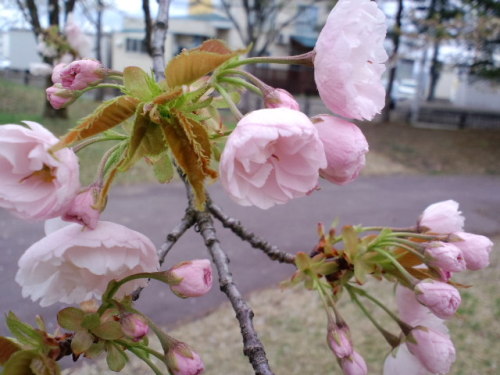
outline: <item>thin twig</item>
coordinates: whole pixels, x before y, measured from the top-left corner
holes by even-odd
[[[225,228],[228,228],[235,234],[243,240],[251,244],[254,248],[262,250],[270,259],[283,263],[294,264],[295,259],[295,255],[279,250],[278,246],[271,245],[266,241],[244,228],[240,221],[229,216],[224,213],[221,208],[212,202],[208,202],[208,208],[212,215],[220,221]]]

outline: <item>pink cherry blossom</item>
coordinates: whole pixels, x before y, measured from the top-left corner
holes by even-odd
[[[59,141],[54,135],[38,123],[26,121],[26,126],[9,124],[0,126],[0,207],[7,209],[15,215],[23,219],[30,219],[41,220],[59,216],[68,206],[80,188],[78,159],[72,150],[65,148],[52,155],[47,150]]]
[[[347,325],[338,326],[334,323],[330,323],[328,328],[327,337],[327,342],[330,348],[333,352],[337,358],[343,358],[352,355],[353,351],[353,347],[349,329]]]
[[[450,240],[453,241],[453,245],[457,246],[462,252],[468,270],[477,270],[482,269],[488,266],[490,262],[490,253],[493,247],[493,242],[488,237],[464,232],[455,232],[450,236]]]
[[[274,88],[267,91],[264,96],[264,104],[266,108],[287,108],[295,110],[300,110],[300,106],[293,96],[287,91],[283,89],[279,88]]]
[[[406,343],[402,343],[389,354],[384,362],[383,375],[428,375],[429,373],[427,370],[414,355],[410,353],[407,347]]]
[[[450,370],[452,364],[456,358],[454,345],[448,336],[439,332],[423,326],[418,326],[412,330],[406,340],[407,346],[411,354],[413,354],[427,370],[434,374],[447,374]]]
[[[320,33],[315,47],[314,74],[317,87],[322,100],[329,109],[335,113],[350,118],[371,120],[385,106],[385,90],[381,80],[381,76],[385,70],[384,63],[387,59],[387,54],[383,47],[387,28],[384,14],[377,6],[376,2],[368,0],[339,0],[329,15],[325,25]]]
[[[92,86],[102,81],[106,75],[103,66],[99,61],[88,59],[76,60],[67,65],[59,71],[59,75],[62,87],[72,90],[81,90],[89,86]]]
[[[110,280],[123,278],[132,274],[144,272],[156,272],[159,266],[158,256],[154,245],[146,236],[121,225],[109,222],[101,221],[94,230],[86,230],[78,224],[72,224],[53,232],[34,244],[23,254],[18,263],[19,269],[16,275],[16,281],[22,288],[23,297],[31,297],[32,301],[40,300],[40,306],[47,306],[59,302],[68,304],[79,303],[94,298],[100,299]],[[131,293],[139,287],[144,287],[148,282],[144,279],[139,279],[124,284],[115,295],[119,298]]]
[[[439,241],[434,241],[427,244],[424,253],[425,256],[429,259],[428,264],[439,268],[445,272],[460,272],[466,270],[466,262],[461,250],[453,244]]]
[[[325,115],[318,115],[311,119],[318,131],[320,139],[323,143],[328,164],[326,168],[320,170],[320,176],[331,182],[342,185],[354,180],[359,174],[365,163],[365,155],[369,149],[366,139],[360,129],[355,125],[342,119],[333,116]]]
[[[283,204],[292,199],[306,195],[317,186],[319,170],[326,167],[326,159],[323,146],[318,136],[318,132],[307,116],[300,112],[287,108],[274,108],[254,111],[242,118],[228,139],[220,161],[220,178],[223,187],[236,202],[245,206],[254,205],[262,209],[266,209],[276,204]]]
[[[85,226],[91,229],[95,229],[101,213],[93,207],[99,191],[95,187],[90,187],[77,195],[73,200],[66,211],[64,213],[62,217],[63,220],[68,221],[75,222]]]
[[[68,64],[62,63],[55,65],[54,69],[53,67],[51,78],[53,83],[55,84],[59,83],[60,85],[62,82],[61,77],[61,73]]]
[[[183,298],[201,296],[207,293],[212,287],[212,270],[210,261],[206,259],[200,259],[180,263],[169,270],[170,276],[179,282],[171,285],[172,291],[177,295]]]
[[[88,36],[84,34],[80,27],[74,22],[74,18],[72,13],[68,14],[68,15],[64,31],[69,44],[72,48],[78,52],[79,57],[87,58],[91,56],[92,52],[92,40]]]
[[[340,361],[343,372],[346,375],[366,375],[368,372],[366,363],[361,355],[357,351],[353,351],[349,357],[342,358]]]
[[[50,103],[52,107],[56,109],[60,109],[65,107],[75,101],[79,95],[77,92],[63,88],[60,84],[56,84],[46,89],[46,93],[47,99]]]
[[[184,343],[179,342],[167,353],[167,364],[169,368],[174,375],[198,375],[203,373],[205,369],[204,364],[200,357],[197,353],[193,351]]]
[[[459,210],[459,204],[453,200],[448,200],[435,203],[427,207],[423,212],[418,222],[418,226],[423,233],[428,231],[436,233],[449,233],[461,231],[463,230],[464,222],[464,218]]]
[[[418,301],[427,307],[437,316],[443,319],[447,319],[453,316],[456,312],[461,302],[461,298],[457,289],[446,283],[430,279],[420,281],[415,287],[414,290]]]

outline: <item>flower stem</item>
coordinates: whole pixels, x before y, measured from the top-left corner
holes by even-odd
[[[377,246],[396,246],[404,249],[423,260],[426,259],[424,255],[414,248],[405,243],[394,240],[391,241],[387,240],[388,241],[384,241],[377,243]]]
[[[213,86],[222,96],[226,101],[229,106],[229,108],[238,121],[243,117],[243,115],[237,107],[227,91],[220,85],[219,84],[214,82]]]
[[[95,137],[92,137],[85,140],[81,142],[73,147],[73,151],[76,153],[83,149],[84,148],[92,144],[105,141],[119,140],[121,141],[126,139],[129,137],[123,136],[107,136],[105,137],[99,136]]]
[[[260,89],[254,85],[242,79],[234,77],[221,77],[217,79],[219,80],[217,81],[227,83],[237,86],[243,87],[259,95],[263,95]]]
[[[248,64],[266,63],[283,64],[293,64],[300,65],[313,66],[313,60],[315,53],[314,49],[313,50],[304,54],[294,56],[274,57],[269,56],[267,57],[252,57],[237,61],[227,66],[229,69]]]
[[[406,278],[409,283],[413,285],[415,280],[413,276],[400,264],[394,256],[390,254],[386,251],[377,247],[374,247],[373,250],[384,256],[391,261],[391,262],[402,275]]]
[[[130,350],[131,348],[138,349],[139,349],[148,353],[163,361],[165,356],[161,353],[152,349],[147,346],[143,345],[130,343],[124,340],[115,340],[115,342],[125,347]]]
[[[127,346],[127,349],[148,365],[155,374],[156,375],[163,375],[163,372],[149,359],[145,356],[139,351],[136,348]],[[161,356],[160,359],[163,359],[163,356]]]

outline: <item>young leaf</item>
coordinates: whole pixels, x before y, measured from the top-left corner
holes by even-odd
[[[121,371],[125,366],[128,360],[128,358],[125,353],[114,345],[110,343],[107,346],[107,354],[106,361],[110,370],[117,372]]]
[[[76,332],[71,341],[71,348],[74,354],[79,355],[87,351],[91,346],[93,344],[94,338],[88,331],[84,330],[81,330]]]
[[[94,358],[98,357],[104,350],[105,346],[105,342],[103,341],[98,341],[97,343],[93,343],[86,351],[85,353],[85,357],[93,359]]]
[[[116,340],[120,338],[124,335],[121,329],[120,323],[116,321],[108,321],[103,323],[99,326],[91,330],[93,334],[102,339],[107,340]]]
[[[17,340],[23,345],[28,346],[32,348],[37,348],[41,346],[43,342],[43,338],[39,332],[30,325],[21,321],[13,312],[9,312],[6,318],[6,323],[10,331]]]
[[[191,83],[216,69],[221,65],[234,57],[246,52],[246,50],[230,51],[222,41],[214,40],[209,40],[204,42],[201,46],[191,50],[186,50],[171,60],[165,71],[167,82],[169,87],[175,87]]]
[[[99,326],[101,323],[100,319],[99,314],[95,313],[90,313],[85,316],[81,324],[82,327],[91,330]]]
[[[298,254],[297,252],[295,259],[295,263],[297,267],[300,271],[305,271],[309,269],[310,269],[311,264],[311,260],[309,256],[305,253],[303,252],[299,252]]]
[[[20,350],[22,350],[20,346],[9,339],[5,337],[0,336],[0,365],[3,366],[8,360],[11,356],[11,355]]]
[[[141,68],[133,66],[125,67],[123,74],[123,78],[124,84],[128,94],[143,101],[149,101],[153,98],[153,94],[149,86],[149,76]]]
[[[98,134],[110,129],[124,121],[133,115],[140,100],[130,96],[120,96],[103,103],[90,115],[82,119],[80,123],[63,136],[61,140],[55,145],[51,147],[50,151],[55,152],[76,142]]]
[[[165,152],[161,154],[160,158],[155,162],[153,168],[156,179],[161,183],[165,183],[170,182],[173,177],[174,173],[174,169],[172,163],[168,154],[169,153],[165,151]]]
[[[33,371],[29,368],[34,358],[38,357],[38,355],[35,351],[29,350],[22,350],[16,352],[11,355],[9,359],[5,364],[3,370],[2,375],[34,375]]]
[[[65,329],[72,331],[75,331],[81,328],[81,325],[84,318],[84,312],[80,309],[73,307],[69,307],[60,311],[57,315],[57,320],[60,326]]]
[[[57,363],[53,359],[46,357],[39,356],[34,358],[31,362],[30,367],[31,371],[36,375],[60,375],[60,369]]]
[[[345,246],[345,251],[351,261],[353,261],[358,253],[359,241],[358,237],[353,227],[351,226],[345,226],[342,231],[342,238],[344,242]]]

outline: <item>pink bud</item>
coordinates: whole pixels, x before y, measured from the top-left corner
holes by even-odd
[[[201,296],[207,293],[211,289],[212,283],[212,271],[210,261],[206,259],[199,260],[194,260],[180,263],[172,268],[168,271],[172,277],[172,278],[177,280],[177,284],[171,284],[170,286],[172,291],[178,296],[182,298],[195,297]]]
[[[478,270],[486,267],[490,264],[489,256],[493,246],[492,240],[484,236],[463,232],[455,232],[450,237],[450,241],[461,250],[468,270]]]
[[[329,324],[327,335],[327,342],[329,346],[333,352],[338,358],[342,358],[350,356],[353,352],[353,348],[349,329],[347,325],[343,325]]]
[[[355,351],[348,357],[342,358],[340,363],[343,371],[345,375],[365,375],[368,373],[366,364],[363,358],[360,354]]]
[[[199,355],[195,352],[190,349],[186,344],[178,342],[174,346],[167,354],[166,359],[167,365],[170,371],[175,375],[198,375],[204,373],[204,364]]]
[[[58,109],[62,108],[72,103],[79,96],[73,91],[63,88],[60,84],[56,84],[46,89],[46,94],[48,102],[49,101],[53,108]]]
[[[434,374],[447,374],[450,370],[451,365],[455,360],[455,349],[453,343],[447,335],[422,326],[418,326],[412,330],[407,338],[407,346],[409,350],[420,362],[428,371]]]
[[[292,95],[287,91],[283,89],[279,88],[274,88],[276,89],[272,89],[265,93],[264,98],[264,104],[266,108],[288,108],[294,110],[300,110],[300,106]]]
[[[327,160],[327,167],[320,170],[320,175],[331,182],[341,185],[350,182],[356,178],[365,164],[365,155],[369,149],[366,139],[360,129],[355,125],[342,119],[333,116],[325,115],[318,115],[311,119],[317,129],[321,141],[324,147]]]
[[[430,279],[424,279],[415,286],[414,290],[418,301],[429,308],[436,316],[443,319],[447,319],[453,316],[456,312],[461,302],[461,298],[457,289],[446,283]]]
[[[133,341],[140,341],[144,336],[148,334],[149,328],[147,320],[142,316],[138,314],[127,314],[122,316],[120,322],[123,333],[127,336],[133,339]]]
[[[91,229],[95,229],[101,213],[93,207],[98,190],[94,187],[91,187],[82,192],[75,197],[67,210],[62,217],[63,220],[78,223]]]
[[[105,71],[102,65],[99,61],[88,59],[78,60],[74,61],[58,71],[61,83],[63,87],[72,90],[80,90],[86,88],[86,87],[95,85],[105,78]]]
[[[434,241],[429,243],[426,247],[424,254],[426,256],[430,259],[428,263],[429,265],[437,267],[446,272],[460,272],[466,270],[466,263],[461,250],[453,244],[439,241]]]
[[[453,200],[448,200],[435,203],[427,207],[423,212],[419,220],[418,225],[421,232],[449,233],[460,231],[462,231],[464,223],[464,218],[459,210],[459,204]]]

